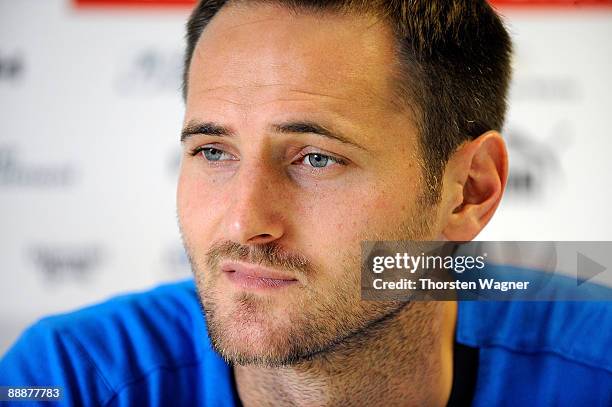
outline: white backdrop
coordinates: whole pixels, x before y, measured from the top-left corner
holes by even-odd
[[[175,213],[175,187],[179,155],[179,136],[183,107],[179,92],[184,29],[188,8],[76,8],[69,0],[0,0],[0,353],[6,349],[22,329],[43,315],[69,310],[129,290],[144,289],[161,282],[189,276],[189,271],[180,243]],[[612,136],[608,125],[612,111],[612,8],[520,8],[502,10],[516,43],[515,74],[509,119],[505,131],[510,148],[511,174],[509,189],[498,214],[479,238],[493,240],[612,240],[612,215],[608,209],[611,196]]]

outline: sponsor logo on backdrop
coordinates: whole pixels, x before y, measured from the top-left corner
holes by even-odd
[[[14,82],[20,79],[23,75],[25,68],[25,63],[22,56],[18,54],[7,54],[0,51],[0,82]]]
[[[73,3],[78,7],[156,7],[175,7],[188,8],[195,5],[197,0],[73,0]]]
[[[72,0],[77,7],[193,7],[197,2],[197,0]],[[494,6],[527,7],[531,6],[536,7],[564,7],[587,6],[598,6],[602,7],[612,5],[612,2],[608,0],[488,0]]]
[[[76,177],[76,170],[69,163],[39,164],[32,164],[22,161],[14,148],[6,146],[0,146],[0,186],[51,187],[66,187],[74,184]]]
[[[524,198],[532,200],[543,198],[556,189],[565,186],[565,180],[560,155],[569,145],[573,137],[570,124],[561,122],[554,126],[550,136],[543,140],[540,140],[527,130],[512,127],[505,133],[509,157],[509,175],[506,196],[513,198]]]
[[[182,51],[174,50],[169,51],[150,48],[140,51],[131,58],[126,65],[118,75],[115,81],[115,86],[118,92],[123,95],[134,96],[148,96],[163,93],[169,93],[180,95],[182,78],[182,72],[183,56]]]
[[[72,281],[85,281],[91,278],[97,271],[103,263],[105,258],[104,252],[99,245],[60,245],[51,244],[47,245],[37,245],[31,248],[27,251],[27,255],[36,268],[39,273],[46,279],[59,282]]]

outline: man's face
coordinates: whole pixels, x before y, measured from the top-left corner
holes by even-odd
[[[391,70],[395,63],[390,29],[380,21],[367,17],[301,13],[297,15],[277,6],[227,6],[209,24],[196,47],[190,69],[185,122],[187,131],[178,190],[179,222],[206,313],[210,334],[217,349],[236,363],[288,364],[325,350],[361,332],[400,308],[401,304],[360,301],[360,241],[367,240],[427,239],[435,237],[434,212],[421,204],[423,189],[415,126],[412,117],[394,103]]]

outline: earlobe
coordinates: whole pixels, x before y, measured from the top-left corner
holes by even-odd
[[[461,241],[468,241],[475,238],[491,219],[501,200],[506,183],[508,170],[507,153],[503,137],[497,132],[491,131],[482,135],[476,139],[461,146],[449,160],[445,181],[449,182],[450,187],[448,193],[453,196],[450,200],[449,212],[443,234],[448,240]]]

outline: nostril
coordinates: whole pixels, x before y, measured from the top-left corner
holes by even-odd
[[[266,234],[268,233],[264,234],[259,234],[251,238],[248,243],[253,244],[260,244],[265,243],[275,238],[272,234]]]

